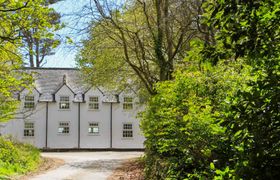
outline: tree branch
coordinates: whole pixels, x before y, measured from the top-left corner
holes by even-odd
[[[23,6],[15,8],[7,9],[0,9],[0,12],[12,12],[20,10],[27,7],[27,6],[29,2],[29,0],[23,5]]]

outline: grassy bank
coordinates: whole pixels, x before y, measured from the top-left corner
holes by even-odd
[[[39,150],[32,146],[27,144],[23,144],[11,139],[0,137],[0,179],[5,179],[11,176],[13,176],[27,173],[28,172],[33,171],[38,167],[40,160],[40,154]]]

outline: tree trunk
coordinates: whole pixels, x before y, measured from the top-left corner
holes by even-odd
[[[34,61],[33,50],[33,46],[32,42],[28,42],[29,52],[29,59],[30,67],[34,67]]]
[[[35,42],[36,46],[35,44],[36,50],[35,54],[36,56],[36,67],[40,67],[40,58],[39,45],[40,47],[39,43],[39,39],[35,38]]]

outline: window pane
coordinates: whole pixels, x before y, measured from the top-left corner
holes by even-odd
[[[124,102],[133,102],[133,98],[131,97],[124,97]]]
[[[58,132],[61,133],[62,133],[64,128],[58,128]]]
[[[27,137],[33,137],[34,135],[35,130],[34,129],[34,123],[32,122],[25,122],[24,125],[24,136]]]
[[[69,96],[61,96],[60,99],[59,108],[62,109],[70,109],[70,107]]]
[[[133,104],[124,103],[123,105],[123,109],[128,110],[133,109]]]
[[[123,108],[125,110],[129,110],[133,109],[133,98],[131,97],[124,97]]]
[[[59,125],[58,129],[58,133],[63,134],[69,134],[70,131],[69,122],[60,122]]]
[[[96,96],[92,97],[89,97],[89,101],[92,102],[98,102],[98,97]]]
[[[93,133],[98,133],[99,132],[99,128],[97,127],[93,127]]]
[[[99,124],[97,123],[89,123],[89,127],[88,132],[90,134],[99,134]]]
[[[123,124],[123,129],[132,129],[132,124]]]
[[[96,110],[100,109],[99,108],[99,98],[97,97],[89,97],[89,109]]]
[[[25,128],[34,128],[34,123],[30,122],[27,122],[24,124]]]
[[[61,96],[60,99],[60,101],[69,101],[69,96]]]
[[[133,137],[133,128],[131,127],[133,127],[131,123],[127,123],[123,124],[123,136],[124,138],[128,138]]]
[[[25,96],[25,101],[34,101],[34,96]]]
[[[34,130],[29,129],[31,130],[24,129],[24,136],[27,137],[28,136],[29,137],[33,137],[34,135]]]
[[[31,109],[35,107],[34,96],[25,96],[24,101],[24,108],[26,108]]]

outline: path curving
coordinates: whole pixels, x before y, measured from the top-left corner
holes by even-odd
[[[32,180],[103,180],[107,179],[118,166],[127,159],[139,157],[144,154],[141,152],[136,152],[132,151],[126,152],[121,152],[108,151],[104,152],[54,152],[42,153],[42,157],[57,158],[61,159],[65,161],[64,165],[56,169],[48,171],[42,174],[29,178]]]

